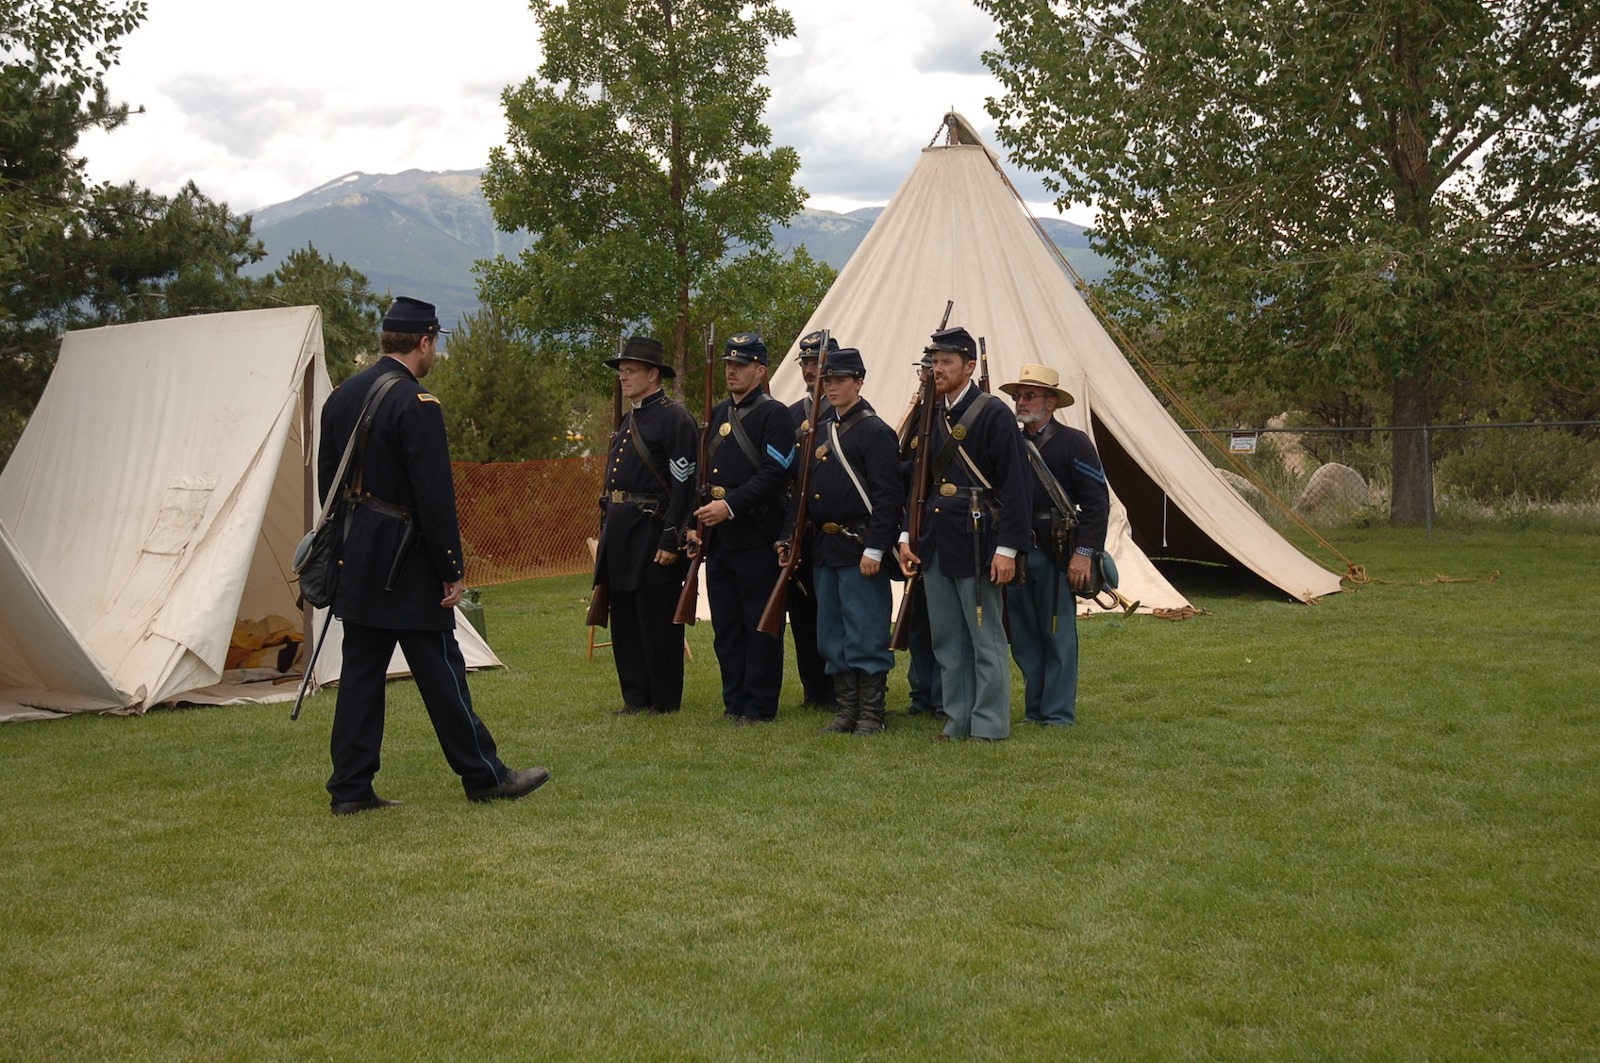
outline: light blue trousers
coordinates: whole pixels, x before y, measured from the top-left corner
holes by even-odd
[[[1010,735],[1010,663],[1002,617],[1003,599],[1002,590],[985,578],[949,578],[939,573],[937,564],[929,564],[922,581],[927,594],[931,634],[942,681],[943,710],[950,717],[943,733],[953,738],[978,737],[1003,740]],[[976,609],[982,604],[981,624]]]
[[[884,572],[871,579],[863,576],[856,565],[844,566],[813,565],[813,584],[817,597],[817,641],[830,676],[858,669],[870,675],[885,674],[893,668],[894,655],[889,647],[891,620],[891,581]]]

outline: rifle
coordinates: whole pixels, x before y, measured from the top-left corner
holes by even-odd
[[[714,340],[714,323],[707,330],[703,412],[697,469],[700,480],[700,488],[696,496],[699,506],[704,506],[709,499],[708,471],[708,448],[709,428],[714,406],[713,380],[715,347]],[[708,530],[702,521],[697,521],[696,530],[698,546],[690,552],[690,563],[673,618],[673,623],[693,626],[697,619],[699,571],[706,551]]]
[[[933,372],[930,366],[920,387],[918,400],[921,410],[915,437],[909,441],[910,448],[916,452],[907,525],[908,540],[914,550],[921,537],[925,506],[931,486],[931,445],[936,397]],[[910,649],[910,623],[911,611],[922,573],[920,565],[907,575],[899,609],[891,631],[890,650],[901,651]],[[953,299],[948,301],[938,331],[945,329],[953,307]]]
[[[812,392],[812,415],[799,445],[800,470],[797,483],[796,517],[785,561],[758,622],[757,630],[770,636],[781,637],[788,587],[801,554],[805,528],[810,476],[812,465],[811,457],[816,438],[818,417],[828,350],[829,330],[822,330],[817,373]]]
[[[592,586],[590,601],[585,622],[589,627],[607,627],[609,617],[609,583],[596,581]],[[619,429],[623,418],[622,385],[619,377],[614,381],[613,400],[613,435]],[[602,497],[604,496],[608,477],[607,465],[602,461]],[[619,360],[625,349],[625,336],[619,334],[618,354]],[[602,524],[601,537],[604,537],[604,524]]]
[[[990,394],[990,386],[989,369],[986,348],[986,337],[979,336],[980,364],[979,389],[986,394]]]

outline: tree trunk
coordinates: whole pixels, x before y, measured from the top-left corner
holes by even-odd
[[[1425,521],[1433,489],[1431,464],[1427,451],[1425,434],[1419,430],[1398,430],[1393,433],[1392,466],[1391,522],[1398,524],[1416,524]],[[1429,424],[1432,410],[1431,389],[1427,381],[1417,376],[1399,376],[1393,383],[1393,408],[1391,423],[1398,429]]]

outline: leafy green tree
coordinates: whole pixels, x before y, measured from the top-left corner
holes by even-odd
[[[13,0],[0,6],[0,387],[0,461],[8,456],[48,378],[64,329],[296,302],[321,304],[334,379],[348,374],[355,352],[371,346],[376,328],[375,301],[359,273],[322,259],[311,249],[293,254],[269,279],[251,282],[238,271],[264,254],[247,217],[238,217],[190,183],[170,198],[132,184],[90,184],[77,149],[80,135],[92,129],[114,130],[126,120],[128,108],[109,100],[103,76],[117,60],[121,40],[145,19],[144,0]]]
[[[370,288],[366,276],[347,264],[324,256],[311,245],[290,252],[276,270],[259,284],[250,299],[257,307],[319,305],[323,312],[322,327],[326,361],[331,379],[337,384],[354,373],[359,356],[375,352],[384,303]]]
[[[593,399],[576,403],[563,365],[557,360],[539,357],[532,344],[499,314],[484,309],[461,320],[449,338],[448,347],[427,378],[428,388],[440,398],[455,461],[518,461],[567,456],[581,451],[586,420],[600,404]]]
[[[1300,0],[1127,0],[976,0],[999,22],[999,47],[984,57],[1005,91],[988,106],[1017,161],[1045,174],[1060,201],[1098,204],[1097,246],[1118,264],[1106,287],[1107,302],[1169,362],[1193,367],[1198,379],[1304,397],[1332,393],[1370,400],[1397,425],[1424,425],[1482,380],[1554,376],[1584,394],[1593,390],[1600,283],[1600,7],[1586,0],[1378,0],[1368,3],[1305,3]],[[1395,436],[1391,519],[1422,520],[1429,490],[1420,432]]]
[[[100,0],[11,0],[0,11],[0,457],[8,454],[49,373],[50,359],[57,331],[47,315],[63,306],[63,284],[50,264],[71,226],[96,193],[84,175],[84,161],[73,154],[80,134],[92,129],[113,129],[126,120],[127,107],[110,103],[103,78],[117,60],[121,40],[146,16],[144,2],[113,3]]]
[[[0,305],[0,320],[16,317],[15,289],[26,286],[30,254],[57,237],[92,191],[84,175],[84,161],[72,155],[81,134],[92,129],[114,129],[126,120],[128,107],[111,103],[103,80],[105,72],[117,62],[121,40],[145,18],[146,4],[141,0],[118,3],[90,0],[9,0],[0,11],[0,275],[7,297]]]
[[[536,77],[503,93],[509,130],[507,147],[494,149],[483,185],[500,228],[537,233],[532,246],[514,261],[501,258],[480,264],[480,296],[551,352],[564,348],[578,362],[593,367],[613,352],[618,334],[654,329],[681,372],[690,346],[698,343],[693,298],[725,267],[730,249],[746,248],[733,262],[771,246],[770,227],[799,211],[805,194],[792,183],[799,159],[791,147],[774,147],[761,115],[770,92],[762,83],[768,45],[794,34],[791,15],[765,0],[531,0],[546,55]]]
[[[680,378],[682,393],[690,397],[690,407],[700,416],[696,397],[703,395],[704,367],[704,342],[709,326],[718,342],[736,330],[755,329],[764,336],[775,362],[798,335],[838,274],[828,263],[814,259],[803,246],[786,255],[771,250],[753,251],[728,261],[711,274],[693,298],[691,306],[691,335],[697,342],[686,373]],[[720,390],[722,383],[720,362],[714,365],[714,389]],[[669,334],[663,323],[660,334]]]

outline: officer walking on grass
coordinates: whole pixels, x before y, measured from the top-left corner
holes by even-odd
[[[378,796],[374,789],[384,729],[386,672],[397,644],[403,651],[447,761],[472,801],[521,798],[549,780],[547,767],[511,770],[499,758],[495,741],[472,707],[462,655],[454,635],[455,607],[463,597],[465,572],[447,439],[440,401],[420,384],[438,357],[439,322],[432,304],[400,296],[384,315],[380,343],[384,357],[334,391],[323,407],[318,462],[319,484],[326,497],[368,398],[391,377],[387,389],[366,416],[366,436],[352,458],[342,508],[345,531],[332,610],[343,621],[343,661],[330,742],[333,771],[326,785],[335,816],[401,804]]]

